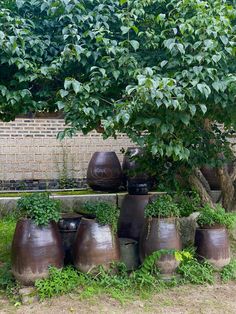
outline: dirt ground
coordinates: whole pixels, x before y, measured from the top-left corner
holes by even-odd
[[[148,300],[136,300],[122,305],[116,300],[106,297],[98,297],[88,300],[79,301],[79,296],[75,294],[60,297],[40,303],[35,303],[31,305],[16,307],[9,305],[8,301],[0,298],[0,313],[3,314],[13,313],[22,314],[56,314],[65,313],[84,314],[91,313],[95,314],[106,313],[113,314],[117,313],[134,314],[142,313],[185,314],[196,314],[200,313],[207,314],[211,314],[215,313],[220,314],[236,314],[236,283],[230,283],[230,284],[207,286],[183,286],[167,290],[161,293],[158,293]]]

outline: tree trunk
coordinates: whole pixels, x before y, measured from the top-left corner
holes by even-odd
[[[217,169],[217,173],[220,181],[220,183],[222,194],[222,205],[225,209],[227,211],[236,211],[236,197],[235,178],[236,169],[235,165],[231,174],[229,174],[229,173],[227,165],[221,167]]]
[[[201,173],[202,172],[198,169],[196,169],[193,174],[190,175],[188,179],[189,179],[190,186],[194,188],[199,194],[201,198],[202,204],[206,204],[207,202],[210,206],[214,207],[214,205],[211,194],[210,195],[210,191],[211,193],[209,185]]]

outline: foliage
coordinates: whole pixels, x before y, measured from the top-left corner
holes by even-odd
[[[21,197],[17,203],[17,209],[21,212],[24,217],[31,219],[38,225],[41,226],[45,226],[51,221],[58,221],[60,217],[60,202],[56,200],[50,199],[49,194],[47,193],[31,193],[33,194]]]
[[[190,259],[188,259],[181,263],[178,269],[178,273],[182,275],[183,277],[183,282],[186,283],[197,284],[197,285],[209,283],[207,284],[213,284],[215,280],[214,274],[214,270],[213,266],[206,261],[205,261],[201,263],[199,262],[194,258]]]
[[[17,284],[11,272],[11,267],[10,263],[5,263],[4,265],[0,267],[0,292],[3,291],[4,291],[11,303],[15,304],[19,304],[19,293],[18,295],[19,284]]]
[[[178,206],[180,213],[180,217],[187,217],[194,212],[199,211],[200,207],[201,207],[201,203],[199,194],[196,192],[187,193],[185,192],[181,192],[183,193],[178,193],[178,194],[174,199],[176,202]]]
[[[231,260],[231,261],[228,265],[224,266],[220,272],[221,280],[225,283],[231,280],[236,280],[236,260],[234,259],[235,260]]]
[[[224,226],[229,229],[233,227],[236,221],[236,214],[234,213],[226,213],[224,208],[223,208],[219,205],[214,208],[213,208],[207,204],[201,210],[199,215],[197,219],[197,223],[202,227],[212,226],[216,225],[220,225]]]
[[[118,208],[111,204],[106,202],[86,202],[83,206],[82,210],[89,214],[93,215],[96,219],[99,224],[104,225],[111,225],[113,232],[117,232],[117,224],[119,215],[119,211]]]
[[[153,158],[167,157],[175,161],[188,161],[192,165],[214,162],[219,150],[229,149],[227,136],[235,122],[235,89],[236,85],[235,66],[235,28],[233,24],[235,19],[235,4],[230,5],[224,0],[197,1],[193,0],[156,0],[152,1],[120,0],[57,0],[32,0],[8,1],[0,0],[0,41],[1,45],[0,64],[1,75],[0,82],[0,118],[6,120],[13,119],[17,114],[37,110],[63,110],[68,127],[63,135],[73,135],[78,129],[86,133],[104,124],[104,137],[115,136],[117,132],[124,132],[139,146],[146,147]],[[212,131],[205,131],[204,124],[206,119],[217,122]],[[226,129],[220,129],[217,123],[224,123]]]
[[[2,261],[3,262],[10,262],[10,258],[11,244],[13,237],[14,232],[16,224],[16,220],[14,216],[8,216],[1,219],[0,220],[0,265]]]
[[[178,217],[179,215],[179,209],[177,205],[173,200],[173,198],[169,195],[161,195],[154,201],[148,204],[145,209],[145,217],[149,218],[154,217],[165,218],[174,217]]]
[[[51,297],[71,292],[81,283],[80,277],[77,272],[76,270],[75,270],[71,267],[67,267],[63,269],[59,269],[55,267],[50,267],[49,270],[49,277],[45,279],[40,279],[35,282],[35,286],[37,289],[40,299],[43,300],[47,298],[51,298]]]

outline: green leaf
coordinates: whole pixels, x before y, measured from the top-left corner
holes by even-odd
[[[131,40],[130,43],[132,47],[133,47],[135,51],[138,50],[140,45],[138,41],[134,40]]]
[[[72,86],[74,91],[76,94],[82,90],[82,88],[81,83],[76,80],[73,80],[72,82]]]
[[[202,104],[200,104],[201,111],[202,111],[204,115],[207,111],[207,109],[206,105]]]
[[[69,89],[72,85],[73,81],[73,79],[66,78],[64,82],[64,88],[65,90]]]
[[[56,104],[59,110],[60,110],[64,109],[65,105],[62,101],[58,101],[57,103],[56,101]]]
[[[130,28],[130,27],[125,26],[121,26],[121,28],[120,28],[122,32],[122,34],[125,34],[129,32]]]

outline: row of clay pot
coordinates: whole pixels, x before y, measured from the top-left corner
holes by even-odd
[[[121,167],[119,160],[115,152],[95,152],[90,160],[87,171],[87,183],[94,191],[108,191],[106,192],[118,191],[121,186],[127,187],[130,194],[147,194],[153,184],[151,176],[144,172],[138,173],[139,166],[137,161],[133,157],[142,156],[143,150],[138,147],[129,147],[124,156],[123,162]],[[201,168],[201,170],[209,185],[212,190],[220,190],[220,183],[215,169],[211,167],[205,166]],[[232,171],[232,166],[229,163],[228,170]]]
[[[181,229],[181,219],[187,219],[185,218],[180,218],[176,227],[176,222],[172,219],[163,219],[153,218],[148,220],[144,218],[144,213],[145,207],[149,202],[153,195],[126,195],[123,200],[118,224],[118,236],[123,237],[132,238],[139,242],[140,256],[141,262],[149,255],[153,252],[162,249],[173,249],[180,250],[182,245],[181,244],[180,233],[184,231]],[[193,228],[192,233],[193,234],[192,243],[196,248],[196,252],[199,259],[206,259],[217,267],[222,267],[228,264],[230,260],[230,248],[227,230],[223,227],[218,226],[213,228],[204,229],[196,228],[196,222],[191,219],[193,221],[187,220],[188,228]],[[174,270],[174,261],[169,255],[164,258],[163,272],[169,273],[168,264],[172,264]],[[192,225],[194,221],[194,227]]]
[[[64,265],[64,254],[62,240],[57,224],[53,222],[47,226],[43,227],[36,226],[30,219],[23,219],[18,221],[13,239],[12,248],[12,272],[16,279],[23,284],[28,285],[33,283],[37,279],[48,277],[48,266],[54,266],[61,269]],[[73,244],[72,252],[70,249],[70,254],[72,253],[74,265],[82,272],[87,272],[99,265],[108,266],[110,262],[120,260],[120,252],[119,243],[117,235],[113,235],[111,231],[111,227],[108,225],[103,226],[99,224],[93,219],[88,219],[82,217],[80,221],[76,234],[70,230],[66,234],[70,236],[64,237],[63,241],[66,246]],[[72,223],[68,223],[70,228]]]
[[[115,152],[95,152],[92,157],[89,163],[87,171],[87,183],[93,190],[98,191],[108,191],[106,192],[118,191],[121,186],[128,187],[129,193],[134,194],[147,194],[151,186],[151,178],[145,173],[137,173],[138,165],[136,160],[132,159],[135,156],[139,156],[142,152],[140,148],[135,147],[133,148],[128,148],[123,160],[122,169],[119,160]]]

